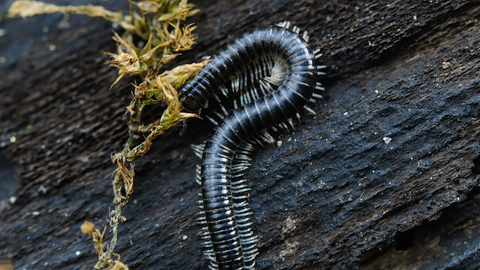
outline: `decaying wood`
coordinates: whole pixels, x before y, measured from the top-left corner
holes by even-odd
[[[196,1],[201,12],[193,17],[199,37],[193,50],[184,54],[179,61],[194,62],[204,55],[211,55],[248,31],[288,19],[310,33],[312,47],[322,49],[327,74],[323,80],[326,88],[325,98],[313,106],[317,114],[304,116],[294,132],[280,135],[278,144],[257,148],[246,176],[250,181],[254,231],[260,236],[257,269],[475,269],[479,268],[480,204],[478,185],[480,170],[480,23],[480,1],[272,1]],[[103,227],[112,203],[111,174],[115,167],[109,160],[110,153],[120,150],[127,137],[127,119],[124,113],[133,88],[126,79],[109,91],[109,87],[116,77],[116,71],[102,64],[107,59],[103,52],[114,50],[109,24],[99,20],[73,16],[68,21],[70,28],[62,28],[61,14],[4,21],[5,36],[0,37],[0,56],[6,56],[6,62],[0,65],[0,140],[4,143],[0,155],[14,166],[18,174],[18,187],[4,199],[0,221],[0,261],[13,261],[16,269],[90,269],[97,259],[89,238],[80,233],[80,225],[87,219]],[[131,269],[205,269],[208,263],[202,255],[196,220],[198,187],[194,180],[196,159],[189,144],[199,143],[208,136],[212,126],[200,120],[191,120],[184,136],[179,136],[180,127],[158,139],[151,152],[136,162],[135,193],[123,214],[128,220],[121,225],[117,251]],[[158,107],[146,117],[159,117],[162,108]],[[17,197],[14,204],[8,202],[9,196]],[[44,25],[51,30],[47,33],[41,32]],[[110,3],[109,9],[122,8]],[[13,134],[17,141],[9,142]]]

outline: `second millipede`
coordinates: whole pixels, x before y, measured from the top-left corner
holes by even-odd
[[[248,140],[256,136],[268,136],[265,131],[267,128],[284,125],[291,122],[291,118],[297,116],[312,97],[318,97],[314,90],[323,90],[318,80],[319,70],[324,66],[317,66],[315,54],[306,43],[307,35],[300,36],[295,29],[289,31],[289,23],[284,23],[279,26],[255,31],[236,40],[223,51],[211,62],[205,66],[196,78],[181,89],[179,96],[184,108],[189,111],[198,111],[207,105],[212,96],[219,100],[217,93],[221,92],[227,96],[227,86],[231,85],[230,90],[234,92],[242,92],[240,98],[241,105],[228,114],[222,106],[225,116],[217,124],[212,135],[200,150],[202,154],[202,162],[200,170],[201,196],[201,221],[205,226],[204,242],[205,253],[210,260],[210,269],[254,269],[254,257],[258,254],[256,239],[251,230],[248,215],[249,210],[246,206],[248,195],[244,195],[248,190],[242,180],[240,171],[244,170],[248,153],[253,149]]]

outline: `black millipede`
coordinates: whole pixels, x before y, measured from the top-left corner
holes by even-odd
[[[253,269],[254,259],[257,254],[257,243],[250,226],[249,210],[246,205],[248,198],[248,189],[243,180],[241,172],[248,166],[248,155],[253,148],[249,140],[258,136],[264,141],[271,141],[265,130],[271,127],[281,127],[291,122],[291,117],[298,116],[312,96],[316,98],[315,89],[324,90],[317,81],[321,66],[317,66],[315,55],[306,42],[307,35],[299,36],[298,29],[288,30],[289,23],[284,23],[279,26],[255,31],[236,40],[204,67],[197,77],[182,88],[178,95],[185,110],[197,111],[206,106],[211,97],[219,100],[218,93],[229,94],[240,92],[239,100],[235,100],[234,110],[229,112],[221,105],[224,115],[220,121],[212,121],[217,124],[212,135],[199,150],[202,154],[202,164],[200,170],[201,196],[201,221],[205,226],[204,241],[205,253],[211,262],[210,269]]]

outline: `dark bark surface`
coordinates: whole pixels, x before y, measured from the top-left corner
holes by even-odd
[[[310,33],[310,45],[323,51],[322,63],[328,66],[323,82],[326,88],[325,97],[313,105],[316,115],[305,115],[294,132],[281,134],[277,139],[281,144],[258,147],[246,176],[250,181],[254,231],[260,236],[257,269],[478,269],[480,265],[480,191],[477,187],[480,171],[480,1],[303,1],[277,0],[273,1],[194,1],[202,11],[191,19],[197,24],[198,44],[180,58],[180,62],[194,62],[204,55],[211,55],[246,32],[288,19]],[[125,79],[109,91],[117,72],[103,64],[107,57],[102,52],[115,50],[109,23],[81,16],[70,16],[67,29],[60,14],[4,21],[5,36],[0,37],[0,54],[6,61],[0,64],[0,177],[1,198],[0,229],[0,261],[13,261],[16,269],[90,269],[98,259],[89,238],[80,233],[80,225],[87,219],[103,227],[112,203],[111,175],[115,167],[109,159],[111,153],[120,150],[127,137],[127,117],[124,113],[131,97],[131,81]],[[117,251],[131,269],[206,269],[208,263],[202,254],[196,221],[198,187],[194,180],[196,159],[189,144],[203,142],[212,127],[201,120],[191,120],[185,135],[179,137],[177,128],[157,139],[151,152],[136,161],[135,193],[123,214],[127,219],[120,227]],[[161,115],[160,106],[146,116],[152,119]],[[123,8],[112,1],[105,4],[112,10]],[[11,196],[17,198],[13,204],[8,201]]]

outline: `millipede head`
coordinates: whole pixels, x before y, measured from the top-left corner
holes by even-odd
[[[188,96],[184,96],[184,98],[181,98],[182,104],[182,106],[186,111],[191,112],[198,112],[201,108],[200,104],[194,99],[192,97]]]

